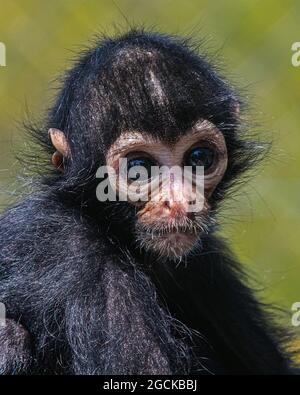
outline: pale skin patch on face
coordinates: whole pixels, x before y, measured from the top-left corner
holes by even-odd
[[[205,120],[198,122],[184,135],[171,144],[163,142],[146,133],[138,131],[128,131],[123,133],[111,147],[108,152],[106,157],[107,165],[117,169],[119,163],[119,159],[127,157],[130,153],[139,152],[150,155],[157,163],[160,166],[164,165],[169,167],[178,166],[182,166],[184,155],[187,151],[195,145],[203,143],[207,143],[216,150],[218,157],[218,161],[213,171],[205,175],[205,188],[207,196],[210,196],[213,191],[222,178],[227,168],[227,152],[225,140],[223,135],[213,124]]]
[[[193,127],[175,141],[171,143],[162,141],[142,131],[125,131],[110,148],[107,154],[107,164],[117,170],[119,165],[119,159],[144,155],[151,157],[158,166],[167,166],[171,168],[175,166],[183,166],[185,154],[191,149],[198,146],[207,146],[215,150],[217,159],[211,169],[204,174],[204,192],[205,196],[204,205],[201,212],[193,215],[194,220],[191,220],[187,210],[187,200],[166,202],[163,197],[158,201],[151,201],[151,195],[147,202],[136,204],[138,208],[137,217],[137,237],[144,248],[155,251],[161,256],[177,259],[182,257],[192,250],[198,239],[197,234],[203,230],[203,224],[202,218],[208,215],[209,209],[208,199],[224,175],[227,167],[227,151],[224,136],[213,124],[205,120],[199,120]]]

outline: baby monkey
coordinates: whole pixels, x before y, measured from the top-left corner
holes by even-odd
[[[43,149],[43,158],[35,158],[41,177],[36,177],[30,192],[25,199],[5,211],[0,220],[0,301],[5,305],[7,313],[6,325],[0,328],[0,372],[4,374],[287,374],[295,372],[280,331],[246,285],[246,279],[239,264],[217,232],[218,227],[217,214],[219,204],[242,174],[254,163],[260,154],[255,141],[248,140],[239,116],[241,104],[238,94],[216,72],[214,66],[185,39],[136,29],[119,36],[100,40],[96,46],[83,54],[67,73],[55,103],[42,127],[30,129],[33,136]]]

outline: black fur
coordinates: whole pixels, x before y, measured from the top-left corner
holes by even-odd
[[[223,241],[216,236],[216,211],[220,200],[237,179],[259,156],[255,143],[246,139],[236,110],[242,101],[206,60],[191,49],[191,44],[179,38],[137,30],[113,39],[104,39],[85,53],[66,76],[56,102],[42,128],[32,128],[32,133],[44,149],[46,161],[34,160],[43,176],[34,180],[34,190],[23,201],[5,212],[0,219],[0,300],[5,303],[9,318],[20,326],[16,333],[21,333],[24,326],[30,335],[30,343],[1,328],[0,372],[11,374],[121,374],[232,373],[285,374],[290,372],[290,363],[280,334],[246,285],[240,268]],[[133,228],[135,212],[126,202],[99,203],[95,195],[97,167],[105,163],[105,152],[123,129],[139,129],[170,141],[190,127],[200,118],[209,119],[224,133],[229,155],[229,165],[224,177],[211,198],[212,209],[207,226],[207,234],[202,234],[198,251],[177,266],[174,262],[159,262],[156,257],[140,250],[135,243]],[[65,160],[63,173],[48,169],[49,159],[54,150],[47,133],[48,127],[55,127],[64,131],[71,148],[71,157]],[[151,70],[163,84],[163,97],[158,95],[149,82]]]

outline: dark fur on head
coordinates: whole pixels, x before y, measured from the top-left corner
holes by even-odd
[[[95,178],[96,169],[105,163],[107,149],[123,130],[142,130],[167,141],[183,133],[199,119],[208,119],[224,133],[230,160],[225,176],[210,198],[213,212],[226,191],[257,158],[256,143],[246,140],[237,115],[241,100],[230,86],[220,78],[210,63],[193,51],[187,40],[156,33],[134,30],[115,38],[106,38],[82,55],[65,77],[62,88],[43,128],[32,129],[35,139],[44,147],[48,162],[54,150],[47,132],[49,126],[63,130],[70,145],[71,156],[64,159],[64,173],[52,169],[38,181],[34,192],[22,202],[6,211],[0,219],[0,299],[7,307],[8,317],[24,326],[30,334],[31,344],[30,361],[17,366],[8,361],[0,366],[3,373],[127,374],[208,373],[288,373],[289,361],[283,349],[282,338],[244,283],[240,268],[223,242],[213,234],[215,221],[212,213],[197,252],[187,257],[185,264],[176,266],[173,262],[157,262],[157,258],[137,248],[132,230],[135,212],[126,202],[103,203],[97,201],[95,191],[98,182]],[[39,168],[47,168],[40,161]],[[158,89],[157,78],[163,89]]]

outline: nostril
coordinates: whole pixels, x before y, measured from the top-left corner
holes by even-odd
[[[171,202],[166,200],[166,202],[165,200],[163,205],[165,205],[163,206],[169,209],[171,209]]]
[[[163,206],[162,206],[165,211],[165,215],[166,214],[171,217],[178,217],[185,216],[187,212],[186,208],[183,204],[179,202],[175,202],[171,200],[166,200],[163,202]]]

